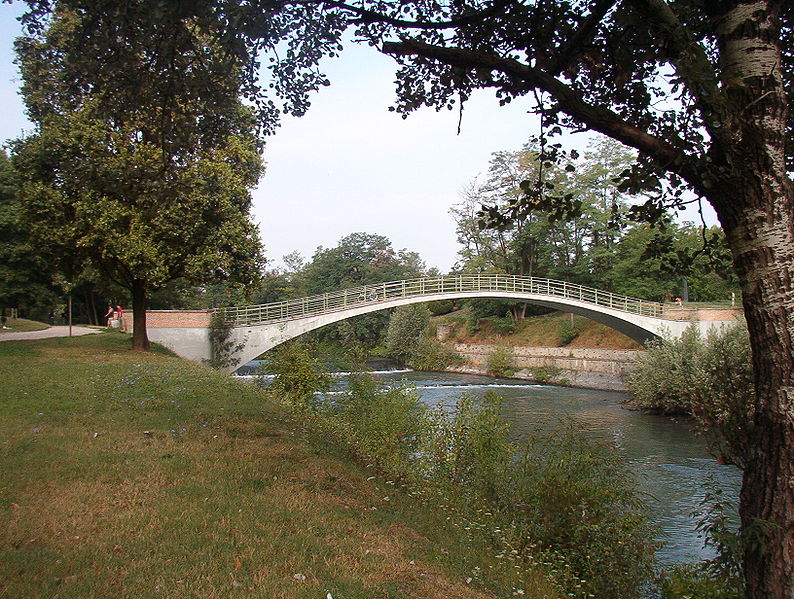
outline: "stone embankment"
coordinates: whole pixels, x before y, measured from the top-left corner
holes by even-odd
[[[510,348],[514,356],[518,370],[513,376],[517,378],[563,384],[579,387],[618,391],[626,391],[622,378],[625,372],[630,369],[642,350],[585,349],[558,347],[514,347]],[[449,368],[450,371],[475,374],[486,374],[488,356],[497,348],[502,346],[487,344],[452,344],[453,349],[467,361],[465,365]]]

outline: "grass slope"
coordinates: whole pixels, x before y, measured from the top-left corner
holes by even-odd
[[[446,315],[432,318],[433,324],[446,324],[453,325],[453,333],[449,340],[460,343],[494,343],[525,347],[558,347],[612,349],[641,349],[641,345],[621,333],[602,324],[581,316],[573,315],[573,327],[578,331],[578,335],[572,342],[565,344],[561,337],[561,330],[565,324],[571,324],[571,314],[561,312],[529,317],[516,323],[514,332],[507,334],[499,334],[492,322],[487,319],[480,320],[474,333],[467,328],[467,317],[463,310]]]
[[[6,327],[5,332],[23,332],[43,330],[48,329],[49,325],[41,322],[20,318],[9,318],[6,323]],[[0,334],[2,334],[1,330]]]
[[[205,367],[162,354],[141,354],[128,351],[128,337],[112,333],[86,337],[9,342],[0,345],[0,591],[2,597],[114,598],[251,597],[284,598],[399,598],[481,598],[512,595],[519,583],[508,567],[500,566],[487,547],[470,543],[440,515],[353,463],[344,451],[319,439],[281,408],[266,402],[259,392]],[[556,593],[540,578],[525,596],[556,598]]]

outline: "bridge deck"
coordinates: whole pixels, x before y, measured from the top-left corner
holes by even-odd
[[[663,304],[625,296],[572,283],[543,278],[506,275],[479,274],[405,280],[358,287],[302,298],[259,305],[225,308],[220,310],[227,322],[235,326],[247,326],[302,318],[344,310],[358,306],[388,302],[395,299],[428,296],[459,295],[466,292],[478,293],[489,292],[511,292],[580,302],[645,316],[661,317],[663,313]]]

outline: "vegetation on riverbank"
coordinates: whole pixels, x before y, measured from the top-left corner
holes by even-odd
[[[696,425],[696,430],[708,440],[712,454],[723,462],[731,462],[744,469],[753,445],[754,386],[748,334],[745,327],[737,326],[710,332],[704,336],[694,326],[687,329],[680,338],[653,342],[625,379],[632,396],[625,402],[628,406],[663,414],[692,416]],[[705,499],[706,512],[698,525],[707,542],[717,550],[717,557],[713,560],[676,567],[665,573],[660,582],[664,599],[738,599],[744,596],[744,580],[742,561],[746,552],[760,550],[758,539],[762,538],[768,523],[760,519],[751,523],[740,534],[729,525],[726,513],[728,507],[716,494]]]
[[[0,596],[33,598],[134,597],[223,597],[346,598],[481,598],[515,596],[558,599],[561,594],[536,571],[524,588],[512,560],[496,557],[490,544],[449,523],[434,504],[417,501],[373,471],[350,460],[349,452],[297,416],[265,399],[261,392],[205,367],[161,354],[130,353],[128,337],[117,332],[102,335],[0,344],[0,440]]]
[[[611,447],[586,440],[573,430],[561,429],[546,437],[529,439],[515,445],[508,437],[509,427],[502,415],[499,397],[491,394],[482,401],[463,395],[454,407],[429,409],[411,389],[382,387],[367,375],[352,376],[346,391],[322,397],[306,395],[304,382],[278,373],[271,385],[279,398],[292,397],[291,405],[302,409],[305,420],[352,447],[356,456],[375,465],[412,494],[443,510],[451,524],[464,530],[473,543],[489,543],[497,557],[510,565],[522,579],[522,589],[531,585],[539,567],[570,597],[635,598],[642,585],[650,579],[654,545],[644,510],[625,466]],[[274,372],[284,372],[277,364],[285,354],[276,354],[270,362]]]
[[[742,467],[751,448],[754,396],[753,376],[748,334],[744,326],[735,326],[717,331],[713,330],[704,336],[694,327],[689,327],[680,338],[654,342],[638,360],[636,366],[626,377],[626,383],[632,397],[626,402],[628,406],[669,415],[683,414],[695,417],[698,431],[709,440],[712,452],[721,459]]]

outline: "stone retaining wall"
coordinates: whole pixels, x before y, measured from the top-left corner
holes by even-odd
[[[621,391],[626,391],[621,377],[633,364],[642,350],[615,350],[548,347],[511,347],[518,369],[514,376],[522,379],[537,380],[532,370],[543,367],[559,370],[559,374],[553,379],[557,382],[562,381],[574,386]],[[454,344],[453,349],[467,361],[466,365],[452,370],[477,374],[485,374],[488,355],[499,346],[487,344]]]

